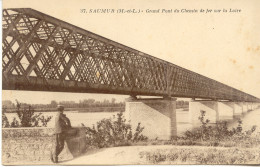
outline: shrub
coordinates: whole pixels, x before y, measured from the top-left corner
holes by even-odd
[[[205,115],[205,111],[201,111],[201,116],[197,119],[199,119],[201,123],[200,127],[193,131],[186,131],[183,137],[178,138],[181,139],[182,143],[190,143],[190,145],[198,145],[198,141],[204,142],[205,141],[204,145],[217,146],[221,144],[223,147],[223,143],[219,143],[222,141],[239,141],[240,143],[244,143],[244,141],[252,141],[251,144],[256,144],[260,142],[259,140],[255,140],[255,138],[251,138],[252,133],[256,130],[256,126],[253,126],[250,130],[246,131],[243,132],[242,124],[242,120],[238,119],[238,125],[237,127],[230,130],[229,130],[227,126],[227,122],[219,122],[215,124],[217,125],[213,127],[209,125],[210,120],[206,120],[204,119]],[[228,144],[233,146],[239,143],[234,143],[228,142],[230,143]],[[191,142],[189,142],[185,141],[187,140]]]
[[[16,114],[18,115],[19,121],[15,118],[14,117],[12,121],[10,124],[5,114],[6,110],[6,109],[3,110],[2,119],[2,127],[8,128],[9,127],[13,128],[14,127],[42,127],[40,126],[46,127],[49,121],[51,120],[52,116],[45,117],[40,113],[35,114],[35,113],[34,109],[30,106],[22,108],[20,103],[16,100],[17,105],[15,106],[17,107]]]
[[[143,126],[142,128],[140,123],[139,123],[136,128],[134,134],[132,132],[132,128],[130,124],[126,123],[126,119],[124,119],[123,114],[122,112],[121,112],[117,114],[116,118],[115,115],[113,119],[104,119],[98,122],[95,128],[94,124],[92,128],[86,127],[86,131],[87,141],[88,145],[93,146],[94,146],[101,148],[103,147],[114,146],[131,145],[132,142],[144,141],[147,140],[147,137],[141,134],[144,128]]]
[[[3,108],[2,115],[2,127],[5,128],[10,127],[10,125],[8,120],[5,114],[6,110],[6,108]]]

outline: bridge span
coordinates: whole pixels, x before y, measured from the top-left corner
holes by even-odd
[[[21,90],[42,91],[96,93],[119,94],[131,95],[133,97],[128,99],[126,105],[126,116],[130,119],[132,123],[143,122],[151,137],[155,137],[168,138],[176,135],[176,123],[175,98],[179,97],[207,99],[206,101],[199,101],[193,100],[190,104],[190,114],[191,120],[196,124],[196,120],[198,115],[202,110],[206,112],[214,122],[219,121],[223,115],[228,113],[228,117],[233,117],[241,114],[255,107],[260,101],[260,99],[251,95],[209,78],[139,51],[93,33],[35,10],[27,8],[17,8],[13,9],[3,9],[3,36],[2,47],[3,47],[2,58],[3,90]],[[136,95],[162,96],[162,99],[136,99]]]

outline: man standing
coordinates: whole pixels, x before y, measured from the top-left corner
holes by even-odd
[[[64,143],[66,138],[66,132],[71,128],[71,124],[69,119],[67,118],[65,114],[63,114],[64,108],[64,106],[60,105],[59,104],[57,108],[58,112],[57,115],[55,119],[55,123],[54,134],[55,140],[53,149],[51,153],[51,158],[52,162],[57,163],[58,163],[58,156],[62,151],[64,147]]]

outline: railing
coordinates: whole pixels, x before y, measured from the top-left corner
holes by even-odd
[[[95,34],[32,9],[3,9],[3,16],[3,89],[12,89],[50,91],[75,92],[104,93],[138,95],[166,96],[215,99],[238,101],[246,101],[255,102],[260,100],[253,96],[201,75],[178,66],[146,54],[118,43]]]

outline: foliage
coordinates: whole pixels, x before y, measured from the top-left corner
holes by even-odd
[[[210,120],[204,118],[205,116],[205,111],[203,111],[202,110],[201,115],[198,119],[200,120],[201,124],[201,126],[197,129],[193,131],[186,131],[183,138],[181,139],[187,139],[193,141],[199,141],[197,140],[204,141],[213,141],[217,142],[223,140],[229,139],[232,137],[241,138],[247,138],[256,130],[256,126],[253,126],[250,130],[243,132],[242,125],[242,121],[240,120],[238,120],[238,125],[237,127],[230,130],[228,129],[226,121],[222,122],[218,122],[217,121],[216,126],[213,127],[209,125]]]
[[[152,150],[140,152],[140,157],[145,159],[149,162],[147,163],[160,164],[206,164],[260,164],[260,159],[259,148],[248,149],[234,148],[219,148],[206,147],[202,149],[197,147],[192,147],[186,148],[180,147],[176,147],[171,149],[162,149]]]
[[[89,108],[102,108],[100,107],[109,108],[115,108],[113,107],[119,108],[123,108],[125,104],[123,103],[125,102],[116,102],[116,99],[112,97],[111,101],[105,99],[102,101],[97,101],[94,99],[84,99],[79,101],[79,103],[78,103],[74,101],[60,101],[59,104],[63,105],[66,109],[71,108],[80,108],[84,109]],[[25,106],[31,106],[35,109],[53,109],[57,106],[58,102],[54,100],[51,100],[50,104],[29,104],[23,103],[20,105]],[[4,100],[3,102],[2,100],[3,106],[6,106],[7,110],[7,112],[13,112],[15,108],[16,110],[16,105],[9,100]]]
[[[99,101],[89,98],[91,99],[83,99],[78,102],[78,103],[74,101],[61,101],[58,103],[62,105],[67,109],[72,108],[76,109],[74,108],[80,109],[78,108],[85,109],[92,109],[93,111],[93,108],[124,108],[125,104],[124,102],[117,102],[115,98],[111,98],[111,100],[105,99],[103,101]],[[50,100],[52,101],[48,104],[28,104],[24,103],[21,105],[26,106],[31,106],[35,109],[47,109],[51,110],[55,108],[57,106],[58,102],[54,100]],[[7,112],[13,112],[15,108],[16,110],[16,105],[9,100],[3,100],[2,102],[3,106],[6,106],[7,110]],[[177,109],[182,108],[188,109],[189,107],[189,103],[190,102],[181,100],[176,102],[176,107]]]
[[[183,146],[185,145],[208,146],[231,147],[238,147],[249,148],[259,147],[260,143],[260,133],[254,133],[256,129],[256,126],[252,126],[250,130],[244,131],[242,127],[242,122],[239,118],[237,127],[232,129],[228,129],[228,127],[227,122],[219,122],[214,125],[216,126],[210,126],[209,122],[211,121],[206,119],[205,118],[205,112],[202,112],[200,117],[198,118],[201,122],[201,126],[198,128],[192,131],[186,131],[184,135],[185,136],[177,137],[177,140],[166,140],[168,141],[158,140],[150,141],[145,145],[179,145]]]
[[[2,115],[2,127],[5,128],[10,127],[9,121],[8,120],[5,114],[6,108],[3,108]]]
[[[15,117],[10,124],[5,114],[5,111],[6,109],[3,110],[2,119],[2,127],[6,128],[11,127],[39,127],[41,126],[46,127],[49,121],[51,120],[52,116],[44,117],[41,112],[36,114],[33,108],[30,106],[22,108],[20,103],[17,101],[16,101],[17,103],[16,108],[17,106],[16,113],[19,119],[19,122]]]
[[[86,127],[86,133],[88,145],[93,146],[99,147],[99,148],[111,146],[113,146],[130,145],[132,141],[133,142],[143,141],[147,140],[147,137],[141,134],[144,128],[143,126],[142,128],[140,123],[139,123],[136,128],[134,134],[132,132],[132,128],[130,124],[126,123],[126,119],[124,119],[123,115],[122,111],[116,115],[118,116],[116,118],[115,115],[113,119],[104,119],[98,122],[95,128],[94,124],[92,128]]]

